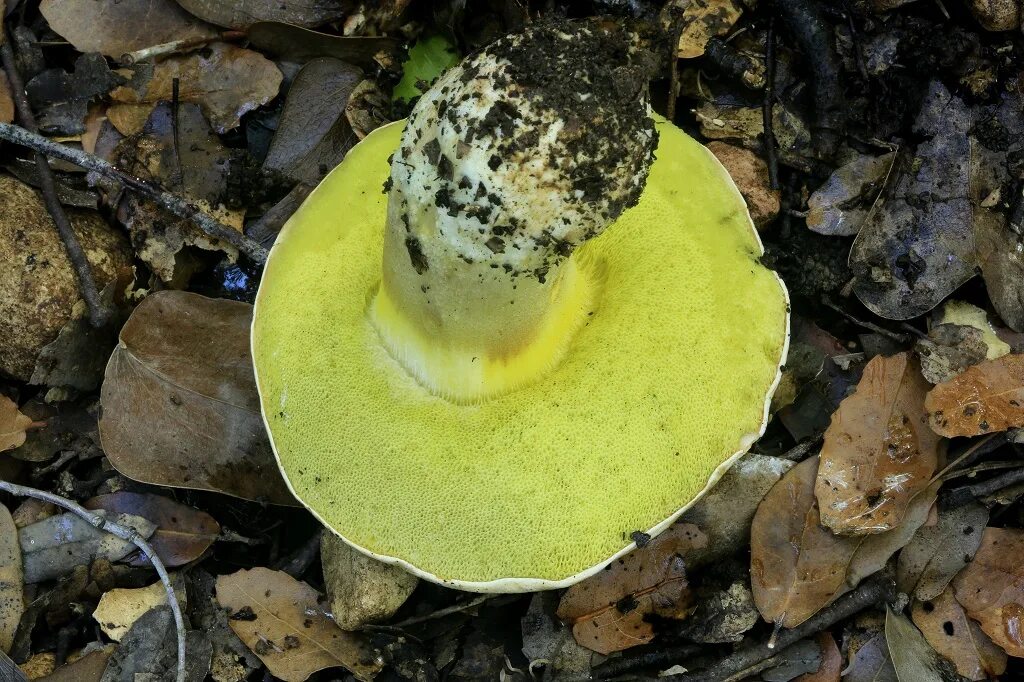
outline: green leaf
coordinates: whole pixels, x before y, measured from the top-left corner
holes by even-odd
[[[419,40],[409,50],[409,55],[403,66],[403,75],[393,92],[393,102],[410,101],[422,95],[426,90],[422,83],[431,84],[445,71],[458,63],[459,57],[454,45],[442,35],[432,35]]]

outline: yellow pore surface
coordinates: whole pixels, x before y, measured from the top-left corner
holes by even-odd
[[[603,280],[593,312],[572,340],[564,359],[541,380],[477,404],[457,404],[436,396],[417,383],[385,349],[366,312],[380,284],[386,195],[380,190],[389,170],[387,159],[399,143],[401,122],[376,131],[354,148],[285,226],[272,251],[257,300],[253,326],[253,354],[264,414],[282,468],[298,498],[347,541],[382,558],[400,561],[423,576],[471,589],[531,589],[569,580],[599,566],[629,545],[632,531],[662,530],[666,521],[690,504],[763,430],[767,400],[777,380],[788,332],[786,292],[775,274],[758,263],[761,248],[740,195],[710,152],[659,118],[660,146],[641,202],[572,256],[584,271],[600,271]]]

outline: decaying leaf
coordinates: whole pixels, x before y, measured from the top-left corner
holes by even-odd
[[[402,66],[402,78],[393,91],[393,100],[408,102],[422,95],[437,78],[445,71],[458,63],[459,56],[453,44],[442,35],[432,35],[419,40],[409,49],[408,58]]]
[[[742,581],[736,581],[726,589],[709,590],[705,588],[699,588],[695,594],[696,608],[688,618],[684,632],[687,639],[702,643],[741,642],[744,634],[756,625],[760,617],[754,604],[752,593]]]
[[[937,433],[945,437],[976,436],[1024,426],[1024,354],[1010,354],[972,366],[949,381],[935,386],[927,395],[925,403],[931,428]]]
[[[75,514],[66,513],[50,517],[18,530],[18,538],[22,551],[25,583],[34,583],[50,580],[70,572],[77,566],[86,565],[98,558],[115,561],[135,550],[135,545],[97,528]],[[135,529],[143,538],[150,538],[156,527],[145,518],[129,515],[119,514],[112,517],[113,522]]]
[[[885,625],[885,636],[893,666],[900,680],[919,682],[958,682],[958,678],[951,665],[940,657],[916,627],[904,616],[887,607]]]
[[[351,7],[349,0],[291,0],[285,3],[278,0],[237,0],[227,3],[217,0],[178,0],[178,3],[190,13],[214,24],[235,29],[243,29],[257,21],[278,21],[308,27],[318,26],[345,17]]]
[[[242,682],[250,677],[251,673],[261,665],[259,660],[229,627],[228,614],[218,606],[215,597],[215,578],[200,567],[188,571],[186,577],[190,616],[193,626],[207,634],[211,642],[212,650],[210,665],[210,675],[215,682]]]
[[[971,680],[978,681],[995,677],[1005,672],[1007,661],[1006,653],[992,642],[976,623],[968,618],[963,609],[953,596],[952,589],[948,589],[930,601],[915,602],[912,609],[912,619],[930,645],[941,655],[954,664],[959,674]]]
[[[104,633],[115,641],[120,641],[128,632],[133,624],[143,615],[154,608],[168,603],[166,589],[162,582],[158,581],[148,586],[140,588],[117,588],[109,590],[102,595],[92,615]],[[175,595],[184,610],[184,591],[176,589]],[[181,582],[172,578],[175,588],[180,588]]]
[[[34,77],[26,84],[26,93],[33,108],[37,113],[40,130],[51,134],[74,135],[84,132],[89,102],[95,98],[104,95],[111,89],[123,83],[125,79],[110,70],[104,58],[98,52],[80,55],[75,62],[73,73],[69,74],[60,68],[47,69]]]
[[[119,58],[122,54],[154,45],[180,40],[204,38],[215,35],[214,30],[185,11],[173,0],[41,0],[40,10],[52,29],[81,52],[99,52],[110,57]]]
[[[582,645],[599,653],[606,654],[648,642],[654,637],[654,628],[644,617],[653,614],[667,618],[684,618],[689,611],[692,603],[685,575],[685,557],[690,548],[706,546],[707,538],[695,525],[678,522],[642,547],[612,562],[607,569],[569,588],[564,595],[557,611],[558,618],[572,624],[574,637]]]
[[[908,319],[926,313],[975,274],[975,247],[969,186],[970,145],[967,134],[971,124],[970,112],[961,100],[954,96],[938,81],[933,81],[914,126],[914,132],[925,137],[912,156],[901,153],[879,200],[865,221],[851,250],[849,261],[855,277],[854,290],[859,299],[873,312],[887,319]]]
[[[855,651],[848,666],[844,672],[843,682],[899,682],[889,652],[884,633],[879,632]]]
[[[11,514],[5,505],[0,505],[0,651],[10,652],[14,637],[25,609],[23,597],[24,580],[21,548],[18,539],[18,532]]]
[[[9,123],[13,122],[15,112],[13,99],[9,82],[5,74],[0,72],[0,123]]]
[[[545,680],[558,679],[562,676],[589,676],[595,653],[576,642],[569,627],[565,626],[555,615],[560,596],[554,591],[544,591],[533,594],[526,614],[521,619],[523,644],[522,651],[532,666],[534,662],[545,665]]]
[[[364,79],[354,89],[345,108],[345,115],[355,135],[361,139],[377,128],[389,122],[392,110],[391,101],[374,79]]]
[[[391,58],[398,50],[397,39],[380,36],[341,36],[318,32],[290,24],[269,21],[255,23],[248,27],[247,34],[251,44],[256,48],[274,55],[284,60],[300,64],[319,57],[329,57],[370,70],[377,66],[376,56],[383,54]]]
[[[165,291],[150,295],[137,307],[121,332],[119,345],[110,358],[101,392],[102,417],[99,424],[101,443],[112,465],[128,477],[152,484],[217,491],[248,499],[260,499],[280,504],[295,503],[280,474],[265,436],[251,364],[248,337],[252,306],[224,299],[209,299],[192,293]]]
[[[100,682],[140,682],[144,680],[172,680],[177,667],[176,654],[176,637],[173,618],[168,606],[159,606],[151,609],[137,618],[109,660]],[[186,655],[185,682],[203,682],[209,672],[211,649],[209,640],[204,632],[192,630],[186,632]]]
[[[321,559],[327,596],[334,619],[338,626],[345,630],[355,630],[366,624],[385,620],[393,615],[412,593],[418,583],[418,578],[396,565],[383,563],[354,549],[330,531],[323,533],[321,541]]]
[[[965,369],[984,360],[988,351],[984,338],[983,332],[972,326],[952,324],[936,324],[929,329],[928,338],[919,338],[914,346],[921,363],[922,374],[929,383],[938,384],[950,380]]]
[[[112,644],[106,644],[89,650],[81,656],[58,667],[50,674],[38,680],[38,682],[100,682],[108,662],[116,647]]]
[[[960,300],[948,300],[942,305],[940,323],[972,327],[980,332],[986,349],[986,355],[984,359],[992,360],[1012,352],[1011,346],[999,337],[986,311],[978,307]]]
[[[52,405],[37,398],[29,401],[20,408],[24,414],[32,419],[35,423],[24,444],[11,453],[12,457],[31,462],[45,462],[50,460],[60,452],[72,451],[86,457],[100,455],[95,413],[96,403],[90,400],[79,403],[65,401]]]
[[[214,43],[199,51],[169,57],[152,66],[139,65],[131,82],[112,91],[110,95],[114,103],[107,111],[108,119],[124,134],[137,133],[139,123],[145,120],[158,101],[171,101],[173,90],[173,79],[179,79],[179,101],[199,104],[215,131],[222,133],[237,126],[242,115],[264,104],[277,95],[283,76],[275,64],[257,52],[226,43]]]
[[[979,623],[982,630],[1011,656],[1024,658],[1024,562],[1020,561],[1024,553],[1024,530],[990,527],[985,529],[981,545],[973,560],[954,578],[953,587],[955,597],[970,617]]]
[[[845,590],[847,567],[860,543],[860,538],[835,535],[821,525],[814,490],[819,457],[811,457],[795,466],[775,484],[758,506],[751,528],[751,581],[755,604],[764,619],[788,627],[799,625]]]
[[[370,681],[381,666],[377,656],[362,636],[342,631],[324,613],[316,591],[285,573],[264,568],[254,568],[219,577],[216,586],[217,600],[221,607],[229,611],[229,625],[246,645],[263,661],[270,673],[287,682],[301,682],[314,672],[331,667],[344,667],[360,680]]]
[[[293,80],[277,129],[264,162],[264,167],[278,171],[295,181],[315,185],[338,164],[357,139],[344,113],[350,95],[363,76],[361,70],[344,62],[330,58],[317,58],[305,64]]]
[[[199,558],[219,536],[220,526],[214,518],[207,513],[158,495],[123,491],[91,498],[83,504],[88,509],[102,509],[113,514],[129,514],[143,517],[157,525],[155,530],[149,542],[167,568],[184,565]],[[127,563],[140,566],[150,566],[148,559],[141,555],[132,555]]]
[[[836,533],[867,534],[889,531],[899,524],[911,499],[927,485],[937,466],[939,439],[927,426],[924,409],[924,396],[928,388],[915,359],[907,352],[889,357],[876,356],[866,366],[855,393],[841,402],[825,435],[815,492],[821,511],[821,522]]]
[[[33,420],[19,411],[17,403],[0,393],[0,452],[14,449],[19,447],[25,443],[27,436],[27,429],[32,426]]]
[[[943,592],[957,573],[972,560],[981,543],[983,531],[988,521],[989,513],[985,507],[976,503],[971,503],[959,507],[939,510],[938,521],[935,525],[921,527],[900,554],[897,569],[897,585],[900,591],[911,594],[921,601],[933,600]]]
[[[895,161],[895,152],[876,157],[864,155],[858,156],[832,173],[828,180],[809,197],[806,224],[808,228],[821,234],[836,236],[849,236],[857,234],[877,197],[884,179]]]

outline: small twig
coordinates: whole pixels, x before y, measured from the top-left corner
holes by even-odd
[[[854,324],[870,330],[882,335],[898,343],[906,343],[910,340],[908,336],[897,332],[892,331],[866,320],[862,320],[854,316],[841,308],[827,297],[823,300],[827,306],[840,314]]]
[[[762,105],[763,139],[768,169],[770,189],[779,190],[778,165],[776,154],[776,142],[773,129],[774,85],[775,77],[775,42],[774,17],[770,19],[766,37],[765,54],[765,78]]]
[[[1024,482],[1024,466],[1015,469],[981,482],[956,488],[950,491],[946,499],[947,505],[952,508],[961,506],[973,500],[986,497],[1014,485]]]
[[[54,175],[45,156],[37,150],[33,156],[37,165],[40,190],[46,207],[56,227],[70,262],[75,272],[81,294],[87,305],[91,324],[95,327],[103,327],[110,318],[110,313],[102,304],[90,263],[59,199]],[[0,27],[0,60],[7,77],[19,120],[26,129],[34,133],[38,130],[34,115],[28,102],[24,85],[15,58],[6,27]]]
[[[182,198],[167,191],[157,185],[127,173],[99,157],[81,150],[57,143],[19,126],[0,123],[0,139],[24,146],[51,157],[60,159],[97,173],[117,182],[155,202],[175,215],[190,221],[206,234],[229,243],[257,263],[265,263],[268,251],[256,242],[222,223]]]
[[[119,61],[123,66],[131,66],[137,63],[151,59],[167,56],[202,46],[215,41],[225,41],[240,40],[247,35],[241,31],[225,31],[219,34],[205,37],[185,39],[156,45],[135,51],[122,54]]]
[[[963,452],[930,479],[929,484],[930,484],[943,477],[949,472],[973,456],[987,453],[996,448],[985,449],[992,441],[998,437],[1003,438],[1006,434],[998,433],[993,433],[988,435],[973,443]],[[1004,443],[997,443],[997,447]]]
[[[44,491],[0,480],[0,490],[21,497],[28,497],[48,502],[64,509],[82,518],[93,526],[135,545],[149,560],[158,574],[165,588],[169,606],[174,618],[177,636],[177,667],[176,682],[185,682],[185,664],[186,658],[184,618],[165,566],[151,545],[133,529],[110,521],[61,496]]]
[[[895,594],[895,586],[890,577],[876,576],[861,584],[857,589],[841,597],[800,625],[780,632],[773,648],[764,643],[742,649],[708,666],[708,670],[700,673],[669,676],[661,679],[679,682],[722,682],[760,662],[777,654],[803,638],[816,634],[874,604],[892,599]]]

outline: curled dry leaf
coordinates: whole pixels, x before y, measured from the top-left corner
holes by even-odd
[[[969,619],[961,606],[954,597],[950,588],[932,600],[914,603],[912,610],[912,619],[932,647],[942,656],[954,664],[959,674],[971,680],[978,681],[995,677],[1004,673],[1007,665],[1007,654],[994,644],[975,622]]]
[[[885,636],[890,656],[898,678],[902,681],[925,682],[959,682],[957,676],[949,664],[940,657],[916,627],[902,614],[894,612],[886,606]]]
[[[22,555],[18,537],[18,532],[11,514],[5,505],[0,505],[0,650],[10,653],[15,634],[25,609],[23,597],[24,583]]]
[[[275,64],[257,52],[225,43],[214,43],[201,50],[166,58],[151,68],[147,65],[138,65],[132,82],[111,91],[110,95],[114,103],[107,111],[108,118],[124,135],[138,131],[129,123],[144,121],[157,102],[171,100],[173,92],[173,79],[180,79],[179,101],[199,104],[208,119],[219,134],[237,126],[242,115],[266,103],[277,95],[283,76]]]
[[[1010,354],[972,366],[949,381],[935,386],[927,395],[925,402],[931,428],[937,433],[945,437],[975,436],[1024,426],[1024,354]]]
[[[861,542],[860,538],[835,535],[821,525],[814,489],[819,457],[812,457],[795,466],[774,485],[758,506],[751,528],[751,581],[755,604],[765,620],[790,628],[800,624],[845,590],[847,568]]]
[[[822,523],[837,533],[864,534],[886,532],[899,525],[911,499],[927,485],[937,466],[939,439],[928,427],[924,407],[924,396],[929,387],[921,375],[917,361],[906,352],[889,357],[876,356],[867,365],[855,393],[842,401],[825,434],[815,492],[821,511]]]
[[[578,643],[601,654],[619,651],[648,642],[654,637],[654,628],[644,617],[653,614],[666,618],[683,618],[689,612],[692,600],[685,575],[685,556],[690,549],[704,547],[708,540],[695,525],[678,522],[644,546],[611,563],[605,570],[569,588],[563,596],[557,612],[558,617],[572,625],[574,635]]]
[[[988,509],[977,503],[971,503],[960,507],[940,510],[937,524],[919,528],[914,537],[901,553],[897,566],[897,585],[900,591],[915,596],[918,600],[925,601],[937,598],[946,588],[957,573],[973,559],[982,541],[983,532],[989,517]]]
[[[1024,531],[1018,529],[996,528],[990,527],[985,529],[981,546],[974,558],[954,579],[953,586],[955,597],[970,617],[978,622],[982,630],[1011,656],[1024,658],[1024,562],[1020,561],[1024,553]]]
[[[103,509],[112,514],[130,514],[143,517],[156,524],[156,530],[148,541],[167,568],[181,566],[199,558],[219,536],[220,526],[214,518],[206,513],[162,496],[157,495],[122,491],[92,498],[83,504],[88,509]],[[144,556],[134,555],[128,563],[139,566],[149,566],[149,561]]]
[[[0,393],[0,452],[14,449],[19,447],[26,441],[28,428],[33,425],[33,420],[20,412],[16,403]]]
[[[220,0],[177,0],[180,5],[190,13],[214,24],[235,29],[243,29],[257,21],[278,21],[308,27],[321,25],[345,17],[351,8],[351,0],[292,0],[285,2],[278,0],[235,0],[231,2],[224,2]]]
[[[112,465],[125,476],[151,484],[216,491],[248,499],[257,499],[279,504],[294,504],[275,462],[263,426],[251,364],[248,336],[252,307],[248,304],[220,299],[210,299],[191,293],[167,291],[150,295],[137,307],[121,332],[120,343],[110,358],[101,392],[102,416],[99,423],[100,440]]]
[[[313,588],[283,572],[262,568],[254,568],[219,577],[216,584],[216,598],[221,607],[229,611],[229,623],[232,629],[264,663],[271,674],[287,682],[301,682],[318,670],[340,666],[348,670],[359,680],[370,681],[381,667],[378,656],[361,635],[344,632],[325,615],[317,593]]]
[[[216,34],[213,29],[185,11],[173,0],[41,0],[40,10],[52,29],[81,52],[99,52],[110,57],[118,58],[125,53],[172,41],[211,37]]]

